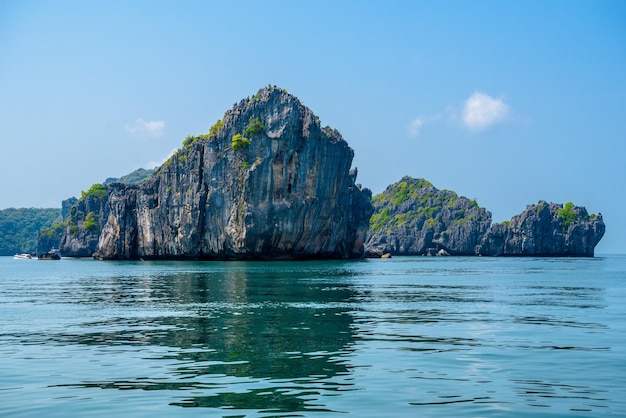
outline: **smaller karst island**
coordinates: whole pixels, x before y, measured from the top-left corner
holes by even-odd
[[[356,182],[357,170],[351,168],[354,152],[338,131],[322,124],[318,117],[297,98],[281,88],[269,86],[236,104],[204,134],[185,138],[180,149],[156,170],[139,170],[131,175],[94,185],[77,199],[72,197],[62,203],[62,220],[39,233],[38,252],[43,253],[54,247],[67,257],[92,257],[103,260],[169,259],[190,260],[276,260],[345,259],[409,255],[526,256],[593,257],[595,248],[606,230],[602,216],[588,213],[584,207],[540,201],[506,222],[493,224],[490,212],[476,203],[451,191],[438,189],[426,180],[404,177],[376,196]]]

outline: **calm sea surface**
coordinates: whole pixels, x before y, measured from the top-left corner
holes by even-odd
[[[346,262],[106,262],[84,259],[53,261],[21,260],[0,256],[0,416],[19,417],[115,416],[318,417],[454,417],[573,417],[626,416],[626,256],[601,256],[594,259],[437,258],[410,257]]]

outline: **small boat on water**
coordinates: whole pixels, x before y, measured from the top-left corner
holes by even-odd
[[[61,258],[60,252],[58,249],[52,248],[48,253],[40,254],[38,255],[38,259],[41,260],[60,260]]]
[[[14,259],[32,259],[32,255],[27,253],[17,253],[19,254],[15,254]]]

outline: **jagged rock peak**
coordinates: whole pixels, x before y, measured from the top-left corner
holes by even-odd
[[[393,255],[423,255],[428,254],[473,255],[475,247],[491,224],[491,213],[479,207],[476,201],[458,195],[452,191],[438,189],[425,179],[416,179],[406,176],[398,182],[391,185],[382,193],[373,197],[374,213],[370,222],[370,229],[366,242],[366,251],[374,253],[389,253]]]
[[[351,170],[353,152],[337,130],[322,127],[318,118],[294,96],[279,88],[270,86],[235,104],[206,134],[186,137],[182,147],[158,169],[154,176],[137,186],[115,183],[108,186],[107,207],[109,211],[100,235],[95,256],[106,259],[153,258],[229,259],[347,258],[360,256],[363,251],[363,242],[371,211],[371,193],[355,184],[356,170]]]

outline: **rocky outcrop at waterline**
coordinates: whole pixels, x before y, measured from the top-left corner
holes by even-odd
[[[405,177],[399,182],[391,185],[382,193],[373,197],[374,212],[366,241],[366,254],[370,256],[388,253],[392,255],[471,255],[494,256],[576,256],[593,257],[595,247],[604,235],[605,225],[601,215],[589,214],[586,209],[569,203],[563,205],[541,201],[536,205],[529,205],[524,212],[503,223],[491,225],[491,213],[478,206],[476,202],[446,190],[439,190],[426,180]]]
[[[371,225],[367,239],[366,246],[368,254],[417,255],[475,255],[475,249],[491,225],[491,213],[478,205],[475,201],[458,195],[452,191],[438,189],[426,180],[413,178],[406,176],[399,182],[391,185],[382,193],[372,198],[375,211],[371,219]]]
[[[102,186],[106,192],[92,199],[89,192],[73,209],[76,215],[64,231],[61,248],[63,255],[83,255],[89,252],[100,259],[258,259],[353,258],[363,255],[363,243],[372,211],[371,192],[356,185],[356,169],[351,170],[353,151],[337,130],[322,126],[318,118],[295,97],[278,88],[268,87],[235,105],[204,135],[186,138],[182,146],[153,176],[139,184],[114,183]]]
[[[534,205],[530,205],[520,214],[514,217],[509,221],[491,226],[476,249],[476,255],[503,256],[570,256],[593,257],[595,248],[605,233],[605,226],[602,215],[589,214],[585,208],[576,206],[571,202],[564,205],[541,201]]]

